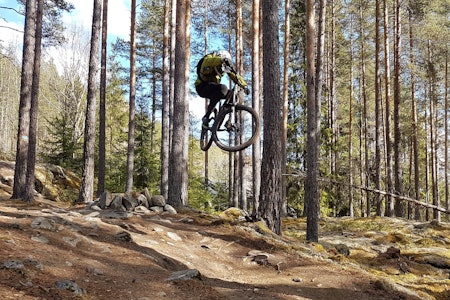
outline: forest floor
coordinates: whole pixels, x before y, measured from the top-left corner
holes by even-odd
[[[0,193],[0,299],[140,299],[209,299],[312,299],[316,300],[345,299],[381,300],[412,299],[450,299],[450,234],[450,224],[410,223],[402,220],[379,218],[357,219],[328,219],[321,222],[320,244],[304,242],[305,219],[286,219],[283,223],[284,237],[273,235],[260,223],[241,222],[231,214],[215,216],[192,210],[181,211],[177,214],[155,213],[109,218],[82,206],[73,206],[40,198],[31,205],[7,199],[8,193]],[[412,246],[410,240],[420,244]],[[388,228],[396,230],[393,234]]]

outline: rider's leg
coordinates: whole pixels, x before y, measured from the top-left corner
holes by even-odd
[[[228,92],[228,87],[225,85],[211,82],[209,83],[203,83],[197,86],[197,91],[200,96],[205,98],[209,98],[210,100],[205,116],[202,118],[203,126],[208,128],[209,117],[214,108],[219,101],[227,96]]]

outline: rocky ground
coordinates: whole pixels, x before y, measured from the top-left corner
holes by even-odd
[[[118,212],[110,208],[100,209],[83,205],[73,206],[41,196],[32,205],[10,199],[11,191],[9,181],[2,179],[0,185],[0,299],[181,299],[304,299],[325,300],[357,299],[372,300],[429,299],[450,300],[450,223],[414,222],[391,218],[356,218],[322,219],[320,226],[320,240],[318,244],[305,242],[305,220],[290,218],[283,220],[283,237],[273,235],[262,223],[244,222],[240,210],[230,209],[219,215],[210,215],[190,209],[174,212],[160,210],[155,212],[144,209],[131,212]]]
[[[115,214],[78,207],[70,207],[43,199],[30,206],[18,201],[2,199],[0,205],[0,298],[6,299],[285,299],[450,299],[449,260],[449,226],[424,223],[414,225],[394,219],[391,224],[410,229],[392,234],[381,230],[361,230],[361,224],[369,223],[385,227],[387,220],[371,219],[350,221],[333,219],[323,224],[321,244],[309,244],[292,235],[303,233],[304,221],[300,219],[290,219],[285,222],[285,236],[281,238],[271,234],[261,224],[235,221],[237,216],[231,213],[216,217],[190,210],[177,213]],[[408,244],[409,239],[429,245],[431,241],[418,241],[412,235],[414,230],[424,232],[423,239],[440,240],[440,244],[432,246],[432,252],[422,247],[413,247]],[[433,237],[430,230],[436,231]]]

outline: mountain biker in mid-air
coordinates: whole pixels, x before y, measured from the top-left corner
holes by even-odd
[[[233,66],[230,53],[225,50],[219,50],[221,51],[211,53],[204,56],[197,64],[197,75],[198,77],[195,83],[196,90],[199,96],[210,99],[206,114],[202,119],[203,124],[203,128],[208,128],[209,117],[215,106],[221,99],[226,99],[230,91],[226,85],[220,83],[224,73],[227,73],[230,79],[238,85],[245,89],[246,94],[249,94],[248,84],[245,81],[241,75],[237,74]]]

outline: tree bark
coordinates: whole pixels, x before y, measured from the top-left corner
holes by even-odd
[[[170,8],[171,0],[165,0],[164,11],[164,23],[163,46],[163,71],[162,94],[162,113],[161,154],[161,176],[160,191],[164,198],[168,199],[169,162],[170,142],[169,144],[170,138],[169,136],[170,132],[170,120],[169,116],[170,102],[170,83],[171,79],[170,74],[170,34],[170,29],[171,25],[170,20]]]
[[[319,230],[320,206],[320,194],[318,184],[319,171],[318,158],[320,135],[319,117],[320,113],[319,106],[319,99],[316,99],[316,89],[315,85],[317,82],[315,78],[316,71],[315,70],[315,25],[314,0],[306,0],[306,66],[307,112],[307,126],[306,149],[306,171],[307,173],[305,183],[305,209],[307,220],[306,239],[313,242],[318,242]]]
[[[16,154],[14,178],[13,191],[11,198],[14,199],[24,199],[26,195],[26,176],[28,161],[29,133],[30,127],[30,116],[34,61],[35,52],[34,51],[35,46],[36,8],[36,0],[26,0],[26,12],[24,30],[24,35],[22,59],[22,71],[20,93],[19,116]]]
[[[35,43],[35,49],[33,69],[33,77],[31,101],[29,137],[27,170],[26,179],[26,183],[25,202],[32,202],[34,199],[34,189],[36,156],[37,134],[38,105],[39,101],[39,84],[40,80],[41,58],[42,31],[43,21],[43,7],[44,5],[43,0],[37,0],[36,26]]]
[[[416,103],[415,90],[415,76],[414,72],[411,72],[411,103],[412,135],[413,152],[414,168],[414,194],[416,199],[419,200],[420,196],[420,176],[418,143],[417,115]],[[410,62],[413,67],[415,64],[413,36],[413,29],[411,17],[411,11],[409,17],[409,44],[410,48],[409,50],[410,58]],[[420,220],[420,206],[415,205],[414,213],[414,217],[416,220]]]
[[[374,170],[374,182],[376,190],[380,190],[381,156],[381,133],[380,135],[381,127],[380,121],[381,101],[381,78],[380,55],[380,0],[376,0],[376,6],[375,17],[376,22],[375,50],[375,116],[375,159],[373,168]],[[376,205],[376,212],[377,216],[382,216],[382,201],[380,195],[376,193],[374,201]]]
[[[187,37],[186,32],[186,12],[188,8],[189,0],[179,0],[176,6],[176,33],[174,86],[173,125],[172,145],[170,155],[169,179],[170,177],[168,203],[175,207],[179,207],[187,204],[188,200],[187,187],[188,178],[187,167],[187,158],[185,148],[189,146],[186,143],[186,133],[188,130],[188,106],[186,94],[186,84],[188,81],[186,77],[186,68],[187,60],[186,53],[189,46],[186,42]]]
[[[129,112],[128,135],[128,140],[127,163],[127,171],[126,192],[129,193],[132,191],[133,187],[134,163],[135,134],[135,118],[136,84],[136,44],[135,40],[136,34],[136,0],[131,0],[131,22],[130,45],[130,80],[129,84],[130,88],[129,95]]]
[[[263,33],[263,63],[265,67],[263,74],[264,85],[263,90],[264,97],[263,116],[264,131],[263,148],[263,157],[261,171],[262,180],[261,187],[260,215],[265,221],[268,227],[277,234],[281,235],[282,185],[282,156],[280,155],[282,148],[279,136],[282,132],[282,109],[283,105],[280,90],[281,79],[280,72],[279,31],[279,14],[280,0],[262,0]]]
[[[101,47],[101,62],[100,85],[99,118],[99,147],[98,178],[97,196],[100,196],[104,191],[105,187],[106,165],[106,85],[107,63],[107,28],[108,6],[108,0],[103,0],[102,25],[102,29],[101,36],[102,40]]]
[[[283,118],[282,122],[283,128],[282,154],[282,174],[286,174],[287,156],[286,150],[287,140],[287,126],[288,112],[289,90],[289,65],[290,43],[290,0],[286,0],[285,3],[284,15],[285,19],[284,25],[284,48],[283,59],[284,63],[283,68]],[[283,216],[287,214],[286,187],[286,177],[282,175],[282,193],[283,208],[282,210]]]
[[[402,183],[402,176],[400,156],[401,148],[400,113],[401,102],[400,79],[400,73],[401,65],[400,61],[401,57],[400,51],[401,47],[401,9],[399,0],[395,0],[395,28],[394,59],[394,109],[394,164],[395,186],[395,193],[401,196],[403,192]],[[404,217],[404,203],[400,199],[396,199],[395,204],[395,213],[397,217]]]
[[[261,104],[260,68],[259,69],[260,62],[260,26],[261,22],[260,15],[260,0],[254,0],[252,8],[252,85],[252,107],[261,117]],[[252,167],[253,177],[252,181],[253,189],[253,208],[252,215],[257,216],[258,212],[261,184],[261,142],[259,137],[258,137],[252,147]]]
[[[101,22],[101,17],[102,5],[101,0],[94,0],[91,39],[91,45],[89,63],[88,84],[87,101],[85,125],[84,138],[84,163],[82,181],[79,196],[77,202],[86,202],[92,200],[94,193],[94,163],[95,141],[96,109],[96,103],[97,83],[96,83],[98,68],[98,55],[100,42]]]
[[[390,52],[389,29],[389,12],[387,0],[383,0],[384,32],[384,47],[385,53],[384,57],[385,71],[384,79],[385,87],[385,143],[386,177],[386,189],[388,193],[392,193],[392,152],[391,129],[391,114],[390,110],[391,106],[390,102],[391,98],[391,92],[390,83],[391,79],[390,72]],[[385,216],[392,216],[393,208],[393,200],[390,196],[386,196]]]

